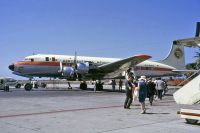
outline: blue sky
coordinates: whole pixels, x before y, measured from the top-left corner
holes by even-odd
[[[8,68],[8,65],[14,62],[21,60],[26,56],[39,53],[60,54],[73,55],[76,50],[79,55],[111,57],[124,58],[133,55],[142,53],[151,55],[153,60],[158,60],[167,56],[173,40],[185,38],[194,36],[196,28],[196,22],[200,20],[200,0],[0,0],[0,53],[1,57],[0,64],[0,76],[8,76],[15,77]],[[186,48],[186,63],[193,62],[196,49]]]

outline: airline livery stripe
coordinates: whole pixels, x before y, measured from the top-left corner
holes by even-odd
[[[58,62],[37,62],[39,61],[29,62],[25,61],[23,62],[17,62],[16,65],[31,65],[35,66],[33,65],[38,66],[60,66],[60,63]]]
[[[163,68],[159,67],[161,68],[157,67],[137,67],[135,68],[134,69],[134,70],[139,71],[140,70],[153,71],[171,71],[174,69],[167,68]]]
[[[139,55],[135,55],[136,58],[144,59],[148,59],[152,57],[151,56],[143,54]]]

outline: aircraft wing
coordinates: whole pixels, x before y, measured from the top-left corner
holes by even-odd
[[[176,40],[172,43],[177,44],[183,45],[189,47],[200,47],[200,37],[193,37],[195,38],[190,38],[184,39]]]
[[[150,58],[151,58],[151,56],[143,54],[139,55],[137,55],[130,57],[120,60],[110,63],[101,65],[98,67],[101,71],[109,73],[110,72],[112,72],[118,70],[118,69],[121,70],[128,69],[126,68],[134,66],[136,65]]]

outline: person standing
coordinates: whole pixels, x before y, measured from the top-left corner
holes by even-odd
[[[115,88],[116,82],[114,78],[112,81],[112,90],[115,91]]]
[[[120,78],[119,83],[119,91],[122,91],[122,88],[123,82]]]
[[[155,84],[152,80],[153,79],[149,79],[147,83],[147,95],[149,99],[150,105],[152,106],[153,101],[155,93],[156,93]]]
[[[162,93],[165,87],[165,84],[163,80],[162,81],[160,77],[158,78],[156,78],[158,79],[154,81],[154,82],[156,86],[155,86],[158,94],[157,94],[159,99],[162,100]]]
[[[125,79],[128,80],[129,75],[132,74],[131,69],[132,68],[128,68],[126,71],[125,75]]]
[[[130,109],[130,106],[133,100],[133,97],[132,92],[135,87],[133,83],[133,75],[128,75],[127,79],[128,78],[128,80],[126,80],[125,84],[126,88],[125,90],[126,92],[126,98],[124,104],[124,109]]]
[[[147,96],[147,89],[146,80],[146,76],[141,76],[139,79],[138,83],[139,97],[139,101],[141,105],[141,114],[145,114],[146,112],[145,104],[145,100]]]

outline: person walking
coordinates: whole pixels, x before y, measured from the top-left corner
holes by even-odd
[[[165,87],[165,84],[163,80],[161,80],[160,76],[159,78],[156,78],[158,79],[154,81],[154,82],[156,86],[155,85],[157,92],[158,97],[161,101],[162,99],[162,93]]]
[[[146,112],[145,104],[145,100],[147,96],[147,89],[146,80],[146,76],[141,76],[139,79],[138,83],[139,97],[139,101],[141,105],[141,114],[145,114]]]
[[[122,89],[123,81],[120,79],[119,82],[119,90],[121,93]]]
[[[124,109],[130,109],[130,106],[133,100],[133,97],[132,92],[135,87],[135,85],[133,83],[133,75],[129,74],[131,75],[128,75],[127,79],[128,78],[128,80],[126,80],[125,84],[126,88],[125,90],[126,92],[126,98],[124,104]]]
[[[153,101],[155,93],[156,93],[155,84],[152,80],[151,77],[147,82],[147,95],[149,99],[150,105],[152,106]]]

